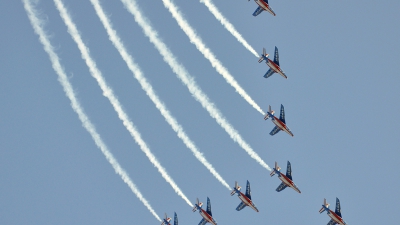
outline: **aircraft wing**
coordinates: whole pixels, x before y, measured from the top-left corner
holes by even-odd
[[[264,78],[268,78],[269,77],[275,73],[275,71],[270,68],[266,73],[264,76]]]
[[[248,182],[247,180],[246,193],[245,195],[250,199],[251,199],[251,192],[249,180]]]
[[[277,47],[275,45],[274,63],[276,63],[279,67],[279,55]]]
[[[289,161],[288,160],[287,166],[287,170],[286,175],[288,178],[292,180],[292,178],[291,171],[292,173],[291,169],[291,165]]]
[[[206,212],[211,216],[212,216],[211,207],[210,199],[207,197],[207,208]]]
[[[175,212],[174,219],[174,225],[178,225],[178,218],[176,213]]]
[[[285,116],[284,107],[281,103],[280,117],[279,119],[284,123],[286,124],[285,120]]]
[[[289,187],[284,183],[282,182],[278,187],[276,190],[278,192],[282,191],[283,190],[287,187]]]
[[[340,202],[338,198],[336,198],[336,205],[335,212],[338,216],[342,217],[341,212]]]
[[[281,129],[277,126],[276,125],[270,133],[271,137],[272,136],[279,132],[280,130]]]
[[[205,225],[207,222],[204,218],[203,218],[198,225]]]
[[[263,11],[265,10],[263,8],[259,6],[255,11],[253,14],[253,16],[257,16],[258,15]]]
[[[338,224],[333,220],[331,219],[328,223],[327,225],[333,225]]]
[[[246,204],[243,202],[242,202],[237,206],[236,210],[239,211],[243,209],[245,206],[246,208]]]

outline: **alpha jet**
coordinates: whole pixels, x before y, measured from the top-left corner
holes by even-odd
[[[264,78],[268,78],[275,73],[281,74],[280,75],[287,79],[287,77],[283,71],[280,67],[279,60],[279,55],[277,47],[275,45],[275,50],[274,59],[273,61],[268,58],[269,54],[267,54],[265,48],[263,48],[263,52],[260,57],[258,61],[260,63],[265,60],[267,65],[270,67],[270,68],[264,76]]]
[[[289,161],[287,163],[287,170],[286,175],[282,174],[280,171],[281,168],[277,165],[277,162],[275,162],[275,166],[273,169],[273,170],[270,175],[273,176],[277,173],[278,177],[282,182],[275,191],[279,192],[283,190],[287,187],[291,187],[292,188],[299,193],[302,193],[294,183],[292,179],[291,170],[291,165]]]
[[[326,202],[326,199],[324,199],[324,203],[319,211],[321,213],[325,211],[327,211],[328,216],[331,218],[327,225],[333,225],[337,224],[342,225],[346,225],[346,223],[342,218],[341,211],[340,202],[338,198],[336,198],[336,205],[335,212],[334,212],[328,208],[330,204]]]
[[[276,15],[270,6],[269,7],[268,0],[254,0],[259,6],[255,11],[253,14],[253,16],[257,16],[258,15],[262,12],[264,11],[268,11],[270,13],[274,16],[276,16]],[[247,0],[249,1],[251,0]]]
[[[270,133],[271,136],[275,135],[277,133],[281,130],[285,131],[287,133],[291,136],[293,137],[294,136],[287,125],[286,126],[285,117],[284,107],[281,103],[280,117],[278,118],[274,116],[275,111],[271,110],[271,106],[269,106],[269,109],[267,113],[264,118],[264,120],[268,120],[266,119],[271,118],[272,122],[276,125]]]
[[[201,201],[200,203],[197,197],[196,202],[196,203],[192,211],[194,212],[198,209],[200,214],[203,218],[198,225],[203,225],[207,223],[208,222],[212,224],[213,225],[217,225],[217,222],[213,219],[211,209],[211,205],[210,200],[207,196],[207,210],[203,210],[202,207],[203,203]]]
[[[259,211],[251,199],[251,195],[250,184],[248,180],[247,183],[246,190],[246,194],[241,193],[240,191],[241,187],[240,186],[239,187],[237,182],[235,182],[235,186],[231,193],[231,197],[232,196],[236,193],[237,193],[239,198],[242,202],[240,203],[236,209],[238,211],[242,210],[244,207],[248,206],[257,212],[259,212]]]

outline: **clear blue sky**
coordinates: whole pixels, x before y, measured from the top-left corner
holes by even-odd
[[[265,111],[270,103],[277,112],[281,103],[285,106],[287,123],[294,134],[293,138],[282,132],[270,137],[273,125],[241,98],[210,65],[191,43],[160,1],[139,1],[139,5],[163,40],[224,115],[268,165],[272,166],[276,160],[286,172],[286,160],[292,163],[293,178],[302,193],[289,189],[279,193],[275,191],[280,182],[245,153],[193,98],[162,58],[120,1],[101,1],[122,40],[158,94],[205,156],[232,187],[236,179],[243,187],[248,179],[251,183],[253,199],[260,213],[247,208],[239,212],[235,210],[240,200],[230,194],[194,157],[172,130],[141,88],[112,44],[89,1],[64,1],[100,69],[152,151],[189,199],[194,202],[197,197],[205,203],[207,195],[211,199],[213,215],[219,224],[327,224],[329,217],[317,214],[325,197],[334,209],[335,197],[341,199],[342,215],[348,224],[396,223],[400,183],[399,147],[400,45],[399,15],[400,1],[305,1],[299,2],[269,1],[277,17],[264,12],[255,18],[251,15],[257,7],[253,1],[215,1],[216,5],[250,44],[260,53],[263,46],[271,54],[276,45],[279,49],[281,66],[290,79],[274,75],[266,80],[262,77],[268,68],[234,39],[199,1],[174,0],[188,21],[241,85]],[[110,166],[73,111],[47,55],[32,28],[21,1],[0,1],[0,8],[0,117],[0,224],[159,224]],[[169,186],[150,163],[126,130],[90,73],[52,1],[39,1],[37,8],[47,20],[46,28],[85,110],[109,148],[159,215],[178,213],[180,224],[198,224],[201,219]]]

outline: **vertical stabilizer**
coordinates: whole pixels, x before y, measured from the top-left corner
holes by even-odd
[[[201,207],[201,202],[200,204],[198,198],[196,198],[196,203],[193,209],[192,210],[193,212],[197,211],[197,207]]]
[[[261,63],[265,58],[266,57],[270,56],[266,53],[265,47],[264,49],[263,47],[263,51],[260,57],[259,58],[258,62]]]
[[[328,209],[329,207],[329,202],[328,204],[326,200],[324,197],[324,202],[322,208],[318,211],[321,213],[325,211],[327,207]]]
[[[235,185],[230,195],[233,196],[236,192],[236,190],[240,190],[240,186],[239,188],[238,183],[239,182],[235,181]]]

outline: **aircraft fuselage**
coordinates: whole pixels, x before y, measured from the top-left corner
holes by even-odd
[[[285,175],[279,172],[278,175],[279,179],[288,186],[292,188],[299,193],[301,193],[301,192],[294,183],[294,182]]]
[[[277,73],[281,75],[282,76],[287,79],[287,76],[284,74],[279,65],[278,65],[273,61],[268,58],[266,60],[266,64],[273,70]]]
[[[332,210],[328,209],[327,211],[329,212],[327,213],[330,218],[340,225],[346,225],[346,224],[343,219],[334,212]]]
[[[240,192],[238,194],[239,199],[245,203],[246,205],[250,207],[257,212],[259,212],[257,208],[256,208],[252,202],[252,200],[247,197],[247,196]]]
[[[214,221],[211,215],[210,215],[204,210],[200,208],[199,211],[200,215],[208,222],[214,225],[217,225]]]
[[[276,16],[276,15],[271,9],[269,6],[269,4],[263,0],[254,0],[258,5],[266,11],[267,11],[273,15]]]
[[[294,136],[293,134],[286,125],[285,123],[284,123],[276,117],[274,116],[272,116],[271,119],[274,124],[282,130],[289,134],[289,135]]]

